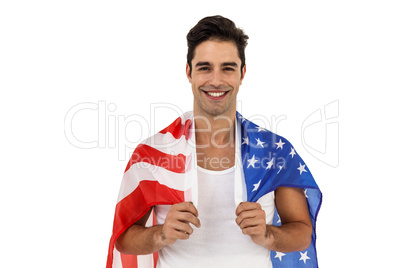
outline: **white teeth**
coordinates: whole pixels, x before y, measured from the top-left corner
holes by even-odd
[[[227,92],[218,92],[220,93],[216,92],[207,92],[208,95],[215,97],[219,97],[225,94]]]

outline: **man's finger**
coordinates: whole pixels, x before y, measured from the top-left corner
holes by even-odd
[[[193,214],[194,216],[198,217],[198,211],[195,207],[191,202],[182,202],[184,203],[180,203],[173,205],[176,210],[178,211],[185,212],[189,212]]]
[[[191,213],[187,212],[181,212],[178,215],[177,219],[182,222],[187,223],[191,223],[195,226],[199,228],[200,226],[200,220],[195,216]]]
[[[198,212],[194,205],[192,203],[188,202],[184,202],[182,203],[176,204],[172,206],[171,211],[171,212],[176,220],[181,221],[187,223],[191,223],[195,226],[199,228],[200,228],[201,224],[199,219],[198,218]]]
[[[238,215],[244,211],[259,209],[262,209],[260,204],[255,202],[243,202],[241,203],[240,203],[235,212],[237,217]]]

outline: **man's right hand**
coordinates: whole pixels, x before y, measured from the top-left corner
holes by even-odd
[[[185,202],[172,205],[167,215],[160,234],[161,238],[161,242],[163,246],[174,244],[177,239],[185,240],[188,239],[193,232],[193,229],[190,225],[190,223],[199,228],[201,227],[200,221],[198,218],[198,212],[194,205],[190,202]]]
[[[190,223],[199,228],[200,226],[200,222],[198,218],[198,212],[194,205],[190,202],[185,202],[172,205],[165,219],[165,223],[162,225],[158,225],[150,227],[145,227],[147,221],[152,210],[149,210],[144,216],[125,231],[117,238],[115,245],[117,250],[124,254],[139,255],[149,254],[157,251],[168,245],[174,244],[177,239],[188,239],[193,232],[193,229],[190,225]]]

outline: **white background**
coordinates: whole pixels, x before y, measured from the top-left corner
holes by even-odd
[[[275,131],[290,140],[307,163],[325,196],[317,224],[317,242],[320,267],[392,267],[401,262],[398,242],[402,239],[399,221],[400,207],[401,153],[400,100],[402,65],[402,10],[398,1],[245,1],[151,1],[138,3],[133,1],[82,1],[2,1],[0,5],[0,79],[1,99],[0,238],[0,267],[104,267],[111,233],[115,205],[122,175],[132,148],[125,150],[124,145],[131,147],[148,135],[161,129],[178,116],[177,112],[192,109],[192,96],[190,86],[185,76],[186,48],[186,34],[203,16],[220,14],[231,19],[250,36],[246,52],[247,74],[238,97],[243,115],[254,118],[287,118],[273,125]],[[98,141],[96,148],[83,149],[65,136],[65,119],[73,107],[83,103],[107,106],[106,116],[98,120],[100,109],[75,113],[68,130],[80,141]],[[313,125],[303,133],[303,122],[313,113],[331,103],[332,113],[336,115],[326,133],[325,122]],[[155,103],[168,103],[170,108],[155,108]],[[311,155],[311,147],[321,151],[321,156]],[[329,150],[335,143],[337,150]]]

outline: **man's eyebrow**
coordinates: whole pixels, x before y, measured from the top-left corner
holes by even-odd
[[[195,67],[204,66],[211,66],[211,63],[206,61],[201,61],[196,63]],[[238,67],[238,64],[235,62],[225,62],[220,65],[223,67],[227,66]]]
[[[225,66],[239,67],[238,66],[236,62],[235,62],[226,62],[220,65],[224,67]]]
[[[204,66],[210,66],[212,65],[208,62],[197,62],[195,66],[195,67]]]

